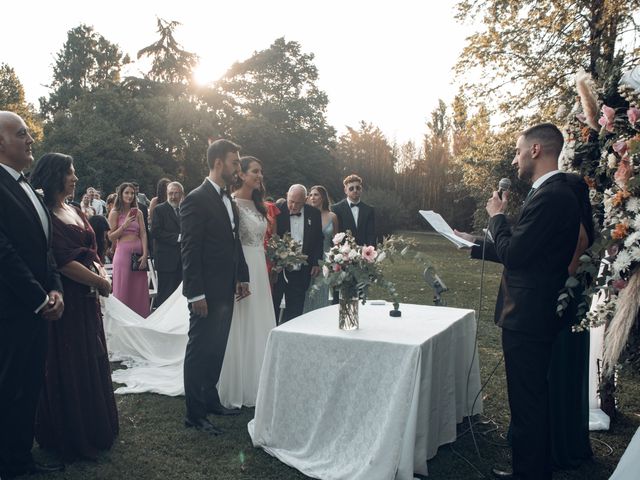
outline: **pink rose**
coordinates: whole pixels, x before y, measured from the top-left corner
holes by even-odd
[[[603,115],[597,122],[602,126],[609,132],[613,132],[614,129],[615,111],[614,109],[606,105],[603,105],[601,110]]]
[[[626,155],[620,162],[617,170],[614,176],[615,181],[621,188],[625,188],[627,181],[631,178],[632,174],[632,170],[629,159]]]
[[[623,289],[627,286],[627,282],[626,281],[622,279],[618,279],[613,282],[612,285],[615,289],[619,290],[619,291]]]
[[[367,262],[372,263],[374,262],[377,255],[377,251],[376,251],[374,246],[364,246],[362,250],[362,256]]]
[[[625,141],[621,140],[613,144],[612,149],[617,153],[621,156],[622,156],[627,152],[628,148],[627,144]]]
[[[578,113],[577,115],[576,113],[576,117],[580,122],[585,123],[586,123],[586,117],[584,113]]]
[[[339,245],[344,239],[346,234],[343,232],[337,234],[333,237],[333,241],[334,245]]]
[[[628,109],[627,114],[629,121],[634,126],[640,116],[640,111],[639,109],[635,107],[630,107],[632,108]]]
[[[334,272],[338,272],[341,271],[342,268],[341,267],[339,264],[334,264],[333,266],[333,270]]]

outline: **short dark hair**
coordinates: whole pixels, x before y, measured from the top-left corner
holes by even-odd
[[[551,123],[541,123],[524,130],[521,135],[528,141],[538,141],[553,152],[557,157],[561,154],[564,142],[564,138],[561,132],[557,126]]]
[[[213,169],[216,159],[224,160],[228,153],[236,153],[240,151],[241,147],[233,142],[229,140],[223,139],[218,139],[210,144],[207,151],[207,162],[209,169]]]
[[[49,208],[53,207],[55,203],[55,197],[65,189],[65,176],[69,174],[74,159],[68,155],[60,153],[46,153],[37,162],[30,176],[30,182],[34,188],[43,190],[44,194],[44,202]]]

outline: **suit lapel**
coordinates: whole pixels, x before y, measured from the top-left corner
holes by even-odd
[[[302,208],[304,208],[304,212],[303,239],[303,251],[304,253],[308,252],[309,245],[309,241],[311,237],[311,232],[310,234],[311,226],[311,221],[310,208],[314,208],[306,205]]]
[[[46,242],[46,238],[43,227],[39,215],[30,198],[19,184],[4,168],[0,167],[0,179],[15,198],[16,202],[23,211],[24,211],[25,215],[41,235],[41,238]],[[38,194],[36,194],[44,210],[48,217],[48,210],[40,198]],[[49,216],[48,221],[49,231],[49,238],[51,238],[51,220]]]

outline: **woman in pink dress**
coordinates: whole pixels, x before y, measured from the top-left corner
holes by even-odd
[[[113,295],[119,300],[141,316],[145,318],[150,314],[150,302],[147,273],[148,243],[142,212],[138,210],[134,186],[130,183],[123,183],[118,187],[115,205],[108,218],[110,227],[109,240],[115,243],[115,253],[113,259]],[[141,255],[138,264],[139,271],[132,271],[132,257],[134,253]]]

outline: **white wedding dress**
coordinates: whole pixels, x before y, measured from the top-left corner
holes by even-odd
[[[114,371],[112,377],[114,381],[126,385],[117,389],[115,393],[132,393],[151,392],[173,396],[184,394],[183,381],[183,364],[189,325],[187,302],[180,286],[158,309],[145,319],[139,316],[112,296],[104,300],[103,313],[111,361],[122,361],[128,368]],[[235,304],[229,337],[218,387],[219,394],[222,404],[227,407],[254,406],[267,339],[270,331],[276,324],[264,251],[264,237],[268,221],[257,211],[252,200],[235,199],[240,215],[239,232],[246,263],[249,269],[251,295]]]

